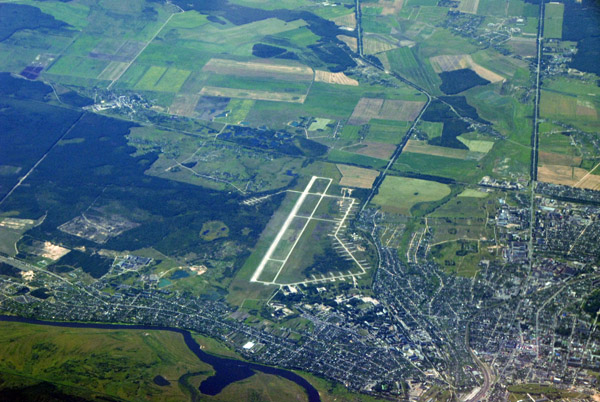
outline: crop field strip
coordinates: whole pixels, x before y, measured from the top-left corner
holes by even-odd
[[[353,125],[360,125],[368,123],[372,119],[390,120],[399,121],[414,121],[419,114],[426,102],[414,101],[392,100],[386,100],[379,98],[370,98],[362,97],[355,107],[348,122]]]
[[[144,51],[152,42],[175,15],[180,13],[172,13],[166,20],[159,28],[155,33],[146,43],[139,51],[128,63],[126,67],[119,68],[119,74],[115,74],[116,76],[110,83],[107,87],[107,89],[111,89],[114,84],[119,81],[119,80],[127,71],[135,61]]]
[[[359,261],[352,253],[347,245],[340,238],[340,231],[345,228],[345,224],[356,207],[356,202],[355,198],[328,195],[327,192],[333,180],[326,177],[312,176],[310,181],[300,195],[252,276],[250,282],[262,283],[268,285],[294,285],[332,281],[363,275],[368,268],[365,261]],[[290,257],[303,237],[307,235],[306,230],[312,225],[308,233],[309,237],[315,224],[326,223],[335,225],[332,235],[337,241],[337,248],[352,259],[360,270],[357,274],[352,272],[334,274],[330,271],[330,276],[323,276],[319,278],[313,275],[311,279],[307,279],[291,283],[278,282],[278,279],[285,269]],[[325,198],[336,199],[342,204],[343,212],[343,218],[332,218],[321,216],[317,213],[322,202]],[[310,192],[314,187],[319,185],[319,181],[326,182],[317,192]],[[281,242],[288,242],[292,242],[291,246]],[[269,276],[266,281],[264,276]]]
[[[199,93],[204,96],[214,96],[230,98],[248,99],[270,101],[297,103],[304,103],[307,95],[294,94],[279,92],[266,91],[242,89],[206,86]]]
[[[460,69],[471,69],[481,77],[488,80],[493,83],[505,81],[504,77],[476,63],[470,55],[441,55],[432,57],[429,59],[435,72],[443,72],[454,71]]]
[[[473,14],[477,14],[477,12],[479,5],[479,1],[481,0],[460,0],[460,2],[459,11],[465,13]]]
[[[269,62],[250,61],[244,62],[226,59],[212,58],[206,63],[202,69],[204,71],[227,75],[270,78],[284,80],[299,81],[311,81],[313,78],[313,71],[310,67],[300,64],[285,64]]]
[[[342,175],[339,184],[343,186],[362,188],[368,189],[372,188],[374,181],[379,176],[379,171],[375,170],[362,168],[354,166],[341,164],[337,164],[338,169]]]
[[[565,7],[564,4],[556,2],[551,2],[545,5],[545,9],[544,30],[543,34],[545,39],[561,39],[562,37],[563,16]]]

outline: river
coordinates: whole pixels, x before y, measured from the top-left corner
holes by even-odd
[[[320,397],[318,392],[306,379],[291,371],[230,358],[221,357],[204,352],[189,331],[170,327],[157,327],[142,325],[134,325],[91,323],[45,321],[19,317],[0,315],[0,321],[7,322],[17,322],[38,325],[72,328],[86,328],[116,330],[157,330],[174,332],[182,335],[186,345],[202,362],[210,364],[216,373],[202,382],[199,388],[200,392],[206,395],[217,395],[227,386],[235,382],[251,377],[257,371],[267,374],[276,375],[293,382],[303,388],[306,393],[309,402],[320,402]]]

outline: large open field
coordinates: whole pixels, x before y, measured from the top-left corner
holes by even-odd
[[[220,87],[207,86],[207,87],[202,88],[200,94],[204,96],[213,96],[229,98],[249,99],[282,102],[303,103],[306,97],[305,95],[292,94],[281,92],[275,92],[256,90],[241,89]]]
[[[463,160],[466,159],[469,154],[469,150],[445,147],[430,145],[425,141],[411,140],[410,139],[407,143],[403,151],[403,152],[421,154],[431,155]]]
[[[481,0],[460,0],[459,12],[460,11],[464,13],[477,14],[477,12],[479,5],[479,1]]]
[[[359,85],[358,81],[354,79],[347,76],[342,72],[333,73],[331,72],[320,70],[315,70],[315,81],[331,84],[357,86]]]
[[[86,390],[94,394],[126,399],[183,400],[187,396],[177,384],[177,380],[186,373],[204,371],[208,373],[212,370],[211,366],[203,363],[187,348],[180,334],[162,331],[133,331],[119,330],[73,329],[4,322],[0,324],[0,342],[3,346],[0,352],[0,371],[24,375],[31,378]],[[160,387],[153,383],[153,379],[157,374],[172,382],[170,386]]]
[[[270,61],[249,61],[243,62],[226,59],[213,58],[201,68],[203,71],[216,73],[220,74],[247,77],[266,77],[275,79],[297,81],[295,80],[306,81],[310,81],[313,77],[313,73],[312,69],[299,63],[278,63]]]
[[[481,77],[491,82],[500,82],[505,80],[504,77],[476,63],[470,55],[438,55],[430,58],[430,61],[435,71],[438,72],[456,71],[455,70],[468,68],[474,71]]]
[[[0,217],[0,252],[4,253],[10,256],[15,256],[18,252],[16,244],[26,231],[34,227],[36,222],[30,219],[21,219],[5,217]]]
[[[384,160],[389,160],[396,148],[395,145],[388,143],[366,141],[351,147],[347,148],[346,150],[357,154],[379,159]]]
[[[436,201],[440,200],[447,196],[452,192],[448,185],[436,182],[397,176],[387,176],[379,189],[379,193],[373,198],[373,204],[381,207],[384,211],[402,214],[409,215],[412,207],[420,203]]]
[[[349,120],[350,124],[358,125],[365,124],[372,119],[377,119],[401,121],[413,121],[418,115],[425,103],[421,102],[396,100],[387,100],[375,98],[361,98],[355,107]]]
[[[584,169],[577,167],[561,165],[540,164],[538,168],[538,180],[546,182],[596,190],[600,190],[600,176]],[[593,171],[596,172],[597,168]]]
[[[397,72],[401,75],[405,76],[422,86],[432,91],[436,91],[441,81],[438,75],[436,74],[428,60],[421,60],[418,54],[409,47],[404,47],[392,50],[385,53],[390,64],[391,69]]]
[[[456,179],[462,182],[472,182],[479,181],[484,174],[476,160],[464,160],[445,157],[427,154],[419,154],[407,152],[403,152],[397,160],[393,167],[394,170],[401,172],[417,173]]]
[[[213,374],[213,368],[200,360],[189,350],[180,334],[164,331],[77,329],[4,322],[0,324],[0,340],[3,346],[0,356],[0,392],[9,388],[23,388],[30,387],[33,393],[38,386],[41,393],[50,391],[42,382],[52,383],[63,396],[72,395],[102,399],[172,401],[190,399],[189,391],[180,385],[185,384],[196,390],[194,397],[209,401],[253,400],[258,397],[267,400],[302,400],[306,398],[304,390],[295,384],[277,376],[258,373],[247,379],[231,384],[214,396],[200,394],[197,389],[201,382]],[[219,342],[197,335],[193,336],[205,351],[235,358],[240,358]],[[169,385],[159,386],[152,380],[158,375],[168,381]],[[182,377],[193,372],[191,376]]]
[[[562,3],[555,2],[551,2],[545,5],[544,28],[544,38],[549,39],[562,39],[562,33],[563,17],[565,5]]]
[[[342,176],[339,183],[341,186],[345,186],[363,188],[371,188],[375,180],[379,175],[378,171],[370,169],[361,168],[353,166],[341,164],[337,164],[338,169],[339,169]]]

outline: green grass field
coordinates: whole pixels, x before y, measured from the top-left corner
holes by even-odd
[[[505,17],[506,15],[506,11],[507,7],[505,2],[494,0],[480,0],[477,14],[486,16]]]
[[[58,20],[64,21],[77,29],[81,29],[87,26],[88,22],[88,16],[91,8],[84,4],[75,2],[41,2],[29,0],[19,0],[18,4],[25,4],[34,6],[38,8],[43,12],[51,15]]]
[[[468,147],[470,151],[482,153],[487,154],[492,148],[494,144],[493,141],[469,139],[459,135],[458,140],[460,141]]]
[[[183,70],[175,68],[169,68],[162,76],[159,81],[155,84],[153,89],[157,91],[172,92],[178,92],[181,87],[189,76],[191,72],[188,70]]]
[[[410,215],[411,208],[417,204],[426,202],[437,201],[442,199],[450,194],[451,190],[448,185],[436,182],[410,178],[394,176],[387,176],[384,180],[377,195],[372,199],[374,204],[381,207],[384,211],[402,214],[406,215]]]
[[[5,217],[0,217],[0,252],[4,253],[10,256],[15,256],[17,253],[16,243],[20,240],[24,233],[34,227],[36,221],[24,219],[17,219]]]
[[[392,168],[399,172],[411,172],[437,176],[452,178],[462,182],[475,182],[480,180],[483,175],[480,166],[478,169],[478,162],[471,160],[462,160],[430,155],[409,153],[402,153]]]
[[[562,39],[562,31],[564,8],[564,4],[560,3],[553,2],[545,5],[544,28],[544,38],[549,39]]]
[[[427,134],[428,139],[431,139],[442,136],[443,127],[443,123],[435,122],[429,122],[422,120],[420,120],[417,127],[419,131],[423,132],[423,133]]]
[[[216,121],[232,124],[238,124],[244,120],[254,105],[256,101],[252,100],[236,99],[231,99],[228,104],[227,108],[231,112],[225,117],[221,117],[216,119]]]
[[[94,79],[103,71],[110,62],[105,60],[96,59],[87,57],[64,56],[54,63],[48,72],[52,74]]]
[[[66,395],[76,395],[101,399],[173,401],[190,400],[190,386],[186,391],[177,380],[194,387],[198,399],[209,401],[302,400],[306,398],[304,390],[294,383],[276,376],[259,373],[245,380],[231,384],[216,396],[198,394],[197,388],[201,382],[214,373],[212,367],[199,360],[186,346],[180,334],[162,331],[80,329],[2,322],[0,328],[0,392],[5,388],[32,387],[45,381],[51,383]],[[341,391],[324,380],[305,373],[297,373],[307,378],[319,390],[324,401],[342,400],[372,400]],[[193,333],[194,338],[207,352],[238,359],[241,358],[220,342]],[[153,379],[158,374],[171,383],[162,387],[154,384]],[[199,373],[190,377],[181,377],[188,373]]]
[[[342,139],[352,142],[358,141],[360,138],[359,130],[360,132],[361,127],[359,126],[346,125],[342,130],[340,137]]]
[[[404,47],[386,52],[392,70],[408,78],[413,80],[420,85],[431,91],[438,93],[439,92],[438,88],[441,83],[441,80],[431,66],[428,59],[424,59],[418,60],[414,50],[412,48]]]
[[[473,189],[467,189],[458,195],[458,197],[486,198],[488,195],[488,193],[480,191]]]
[[[526,3],[522,0],[511,0],[508,5],[508,16],[521,17],[519,16],[528,17],[535,17],[539,14],[539,9],[536,4]]]
[[[177,29],[192,29],[200,27],[208,22],[207,17],[193,10],[191,10],[184,13],[174,15],[165,28],[166,30]]]
[[[386,160],[379,159],[367,156],[344,151],[333,149],[328,153],[328,161],[338,163],[343,163],[378,169],[379,168],[383,168],[386,164]]]
[[[180,334],[161,331],[141,331],[78,329],[63,328],[4,322],[0,324],[0,345],[0,371],[27,376],[36,379],[69,386],[86,389],[93,393],[127,399],[151,399],[158,400],[177,399],[184,400],[186,396],[177,384],[177,379],[188,371],[212,371],[211,367],[203,363],[187,348]],[[172,386],[164,387],[156,386],[152,380],[158,374],[172,382]]]
[[[135,89],[146,90],[153,90],[157,83],[165,73],[167,71],[167,67],[156,66],[152,66],[146,70],[146,71],[139,81],[135,85]]]
[[[412,123],[407,122],[372,119],[370,123],[369,131],[367,137],[368,141],[396,144],[400,143]]]
[[[438,263],[446,273],[464,277],[472,277],[476,275],[479,270],[479,262],[484,258],[491,258],[487,250],[482,250],[477,241],[461,240],[456,241],[451,241],[432,246],[431,251],[434,261]]]

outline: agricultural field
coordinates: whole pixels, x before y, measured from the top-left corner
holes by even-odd
[[[390,120],[371,119],[369,125],[369,129],[366,136],[369,141],[394,144],[398,144],[406,133],[410,126],[410,122],[405,122]]]
[[[433,67],[436,72],[445,72],[468,68],[472,70],[482,78],[487,80],[493,83],[505,81],[504,77],[474,62],[470,55],[443,55],[430,58],[430,61]]]
[[[386,35],[376,34],[369,34],[364,37],[363,41],[363,45],[365,54],[376,54],[388,51],[394,49],[398,48],[399,44],[397,40]]]
[[[441,81],[428,60],[423,58],[412,48],[406,47],[396,49],[384,52],[390,64],[390,68],[401,75],[405,76],[432,92],[437,93]]]
[[[464,149],[460,149],[445,147],[440,146],[430,145],[425,141],[413,140],[412,139],[407,142],[403,152],[410,153],[418,154],[431,155],[443,157],[448,158],[465,160],[469,155],[469,151]]]
[[[544,30],[543,34],[545,38],[550,39],[561,39],[562,37],[563,16],[565,7],[563,3],[551,2],[545,5],[544,26]]]
[[[465,160],[427,154],[419,154],[406,152],[401,154],[392,168],[398,172],[414,173],[456,179],[462,182],[470,183],[479,181],[485,175],[478,162],[474,160]]]
[[[283,102],[304,103],[305,99],[305,95],[293,94],[282,92],[265,91],[261,90],[242,89],[222,87],[205,86],[201,91],[200,94],[204,96],[211,96],[227,98],[231,98],[270,101]]]
[[[558,79],[545,84],[542,91],[540,106],[540,112],[542,116],[569,124],[584,131],[592,131],[597,130],[599,126],[598,119],[598,109],[600,105],[595,96],[598,92],[593,89],[585,91],[585,86],[568,79]]]
[[[379,175],[378,171],[370,169],[366,169],[348,165],[338,164],[337,166],[342,176],[339,182],[339,186],[346,186],[351,187],[364,188],[368,189],[372,187],[375,180]]]
[[[347,151],[372,158],[383,160],[389,160],[396,148],[393,144],[365,141],[356,145],[346,148],[346,152]]]
[[[562,194],[553,202],[541,197],[546,182],[600,191],[600,87],[586,37],[568,24],[572,3],[524,0],[340,0],[335,2],[306,0],[168,0],[9,0],[0,2],[0,139],[0,292],[5,313],[89,321],[109,321],[193,328],[219,338],[232,348],[196,335],[207,351],[276,366],[309,370],[323,401],[372,400],[370,394],[405,400],[469,399],[467,387],[490,390],[483,398],[495,398],[524,348],[503,353],[516,332],[539,344],[538,354],[562,360],[548,340],[561,335],[547,318],[562,297],[555,290],[580,292],[586,282],[561,277],[591,272],[588,261],[576,265],[572,251],[548,260],[513,261],[513,249],[530,257],[550,241],[551,224],[538,229],[528,219],[541,216],[533,209],[561,205]],[[169,332],[78,330],[0,323],[0,392],[20,378],[46,390],[44,381],[106,400],[303,400],[305,392],[285,379],[258,373],[236,382],[214,396],[200,394],[199,385],[214,372],[188,351],[180,336]],[[525,384],[520,388],[506,384],[513,400],[563,394]],[[471,316],[470,346],[453,323]],[[496,344],[486,339],[492,328],[506,338]],[[558,208],[562,224],[581,223]],[[518,305],[521,326],[505,315]],[[578,233],[577,241],[596,234],[589,229]],[[576,327],[569,336],[579,343],[580,331]],[[548,324],[531,326],[539,314]],[[545,7],[545,21],[538,21],[540,7]],[[543,47],[543,63],[538,60],[538,43]],[[543,371],[531,369],[532,382]],[[325,344],[315,333],[332,337]],[[357,396],[345,388],[365,391]],[[539,42],[538,27],[546,27]]]
[[[275,63],[268,61],[241,62],[232,60],[213,58],[206,63],[202,69],[202,71],[234,76],[251,77],[267,77],[280,80],[301,81],[312,81],[313,71],[305,65],[292,63]]]
[[[15,256],[19,251],[17,247],[17,243],[27,231],[35,226],[36,222],[30,219],[22,219],[0,216],[0,252],[10,256]]]
[[[539,159],[538,172],[539,180],[551,183],[568,185],[581,188],[596,189],[600,187],[597,165],[599,151],[590,141],[590,133],[596,132],[599,128],[598,111],[600,104],[597,99],[599,91],[578,80],[560,77],[544,82],[541,98],[540,113],[547,121],[540,125]]]
[[[480,0],[461,0],[460,2],[459,9],[461,12],[466,13],[473,14],[477,14],[478,9]]]
[[[375,98],[361,98],[355,107],[349,120],[349,124],[359,125],[366,124],[372,119],[376,119],[402,121],[413,121],[418,115],[424,104],[423,102],[392,100],[387,100]]]
[[[411,210],[416,204],[438,201],[451,194],[451,190],[448,185],[436,182],[397,176],[387,176],[384,180],[377,195],[373,199],[373,204],[382,208],[383,211],[407,215],[411,215]]]
[[[331,84],[357,86],[359,85],[358,81],[354,79],[347,76],[342,72],[333,73],[331,72],[320,70],[315,70],[315,82],[321,82]]]
[[[538,165],[538,179],[545,182],[595,190],[600,190],[600,171],[599,166],[595,166],[591,171],[577,167],[561,165],[543,164]]]
[[[351,164],[369,168],[377,169],[385,167],[388,161],[377,158],[346,151],[334,149],[329,152],[328,157],[328,161],[335,163]]]

